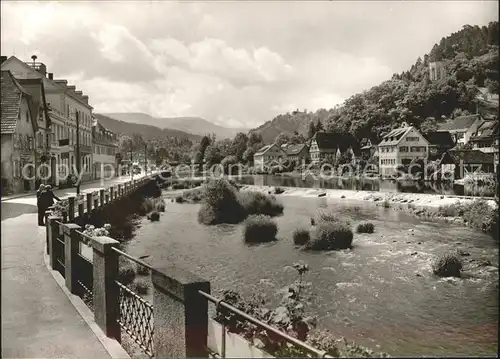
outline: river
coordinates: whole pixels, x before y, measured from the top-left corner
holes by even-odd
[[[311,266],[306,279],[312,283],[313,303],[308,307],[319,316],[319,326],[328,328],[338,335],[392,355],[492,355],[497,352],[498,294],[498,244],[490,237],[480,232],[460,226],[422,221],[401,212],[376,206],[372,203],[348,201],[337,203],[332,199],[283,196],[278,198],[285,205],[284,215],[276,218],[279,230],[277,243],[249,246],[242,241],[242,225],[203,226],[197,223],[198,204],[180,204],[167,202],[167,208],[158,223],[141,219],[134,236],[126,246],[126,251],[136,256],[149,255],[147,261],[156,266],[171,264],[181,267],[210,280],[214,292],[226,289],[234,289],[245,295],[261,293],[273,299],[277,290],[295,280],[297,275],[286,266],[300,260]],[[309,227],[310,219],[320,208],[329,208],[350,219],[354,226],[362,220],[370,220],[377,228],[374,234],[355,234],[352,250],[315,253],[301,251],[293,246],[292,235],[295,228]],[[430,270],[431,259],[437,254],[457,248],[470,252],[470,259],[490,260],[493,264],[465,279],[444,279],[435,277]]]
[[[236,180],[244,184],[255,185],[297,187],[335,189],[392,192],[422,193],[448,195],[491,197],[495,196],[495,186],[482,186],[474,184],[469,184],[463,185],[446,182],[439,183],[435,182],[402,181],[375,179],[365,178],[365,179],[341,177],[334,178],[316,179],[311,176],[307,176],[303,179],[301,176],[284,174],[285,175],[246,175]]]

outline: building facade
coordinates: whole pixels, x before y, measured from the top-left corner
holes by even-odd
[[[318,164],[323,160],[332,159],[333,162],[343,154],[349,152],[351,155],[354,162],[356,157],[360,154],[359,146],[353,136],[349,135],[324,132],[318,132],[312,137],[309,152],[311,162]]]
[[[309,149],[307,145],[305,144],[298,144],[294,145],[288,145],[285,149],[286,154],[288,160],[295,163],[295,164],[308,163],[309,161]]]
[[[434,81],[442,79],[446,77],[446,71],[443,63],[438,61],[439,62],[430,62],[429,65],[429,77],[431,81]]]
[[[397,166],[407,166],[416,160],[426,160],[428,156],[429,141],[414,127],[404,123],[401,127],[393,130],[383,137],[382,141],[378,144],[379,154],[379,166],[380,174],[384,176],[391,176],[397,173]]]
[[[36,169],[35,165],[36,151],[36,134],[38,130],[37,118],[35,116],[34,105],[30,95],[16,80],[10,71],[1,71],[1,176],[2,194],[14,194],[35,189],[35,179]]]
[[[55,178],[56,185],[68,175],[72,173],[76,174],[76,132],[77,118],[79,123],[81,167],[83,171],[82,181],[90,179],[92,170],[92,108],[89,104],[88,99],[81,91],[77,91],[75,86],[68,86],[67,80],[54,80],[53,74],[48,72],[45,64],[38,62],[24,62],[13,56],[2,62],[1,70],[10,70],[16,79],[42,79],[49,116],[50,128],[50,155],[51,171]]]
[[[474,134],[483,121],[483,120],[479,114],[475,114],[477,115],[461,116],[456,118],[441,125],[438,129],[439,132],[449,132],[453,139],[456,144],[462,146],[468,143],[470,139]]]
[[[106,178],[107,179],[118,176],[118,167],[116,154],[118,153],[118,139],[116,134],[107,129],[96,120],[94,119],[92,130],[93,152],[93,178],[95,179]]]
[[[272,164],[272,162],[276,162],[276,164],[282,161],[286,158],[286,153],[279,147],[275,144],[271,144],[263,147],[257,151],[254,155],[254,167],[262,168],[266,165]]]

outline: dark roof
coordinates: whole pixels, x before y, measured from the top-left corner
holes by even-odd
[[[465,130],[469,129],[480,116],[479,114],[475,114],[477,115],[472,115],[456,117],[456,118],[449,122],[444,123],[440,125],[438,131],[464,130]]]
[[[288,155],[296,155],[300,153],[306,146],[305,144],[297,144],[295,145],[289,145],[286,149],[287,156]]]
[[[498,135],[498,121],[484,121],[478,128],[476,132],[471,139],[471,141],[477,140],[488,140],[492,138],[493,137],[497,137]]]
[[[351,147],[355,152],[359,150],[359,145],[353,136],[349,134],[343,134],[324,132],[318,132],[314,135],[313,139],[315,139],[319,149],[324,150],[329,150],[338,149],[342,152],[346,150]]]
[[[455,164],[455,160],[454,159],[451,155],[450,152],[443,152],[445,153],[437,154],[430,154],[428,158],[429,161],[435,161],[437,165],[448,164]]]
[[[19,115],[20,103],[22,95],[28,95],[26,91],[22,87],[14,78],[10,72],[11,71],[1,71],[1,134],[11,134],[15,132],[18,118]]]
[[[462,160],[464,164],[493,164],[494,160],[494,153],[485,153],[478,150],[450,150],[449,153],[454,160],[457,165]]]
[[[442,147],[451,148],[455,146],[455,143],[450,133],[448,132],[440,131],[436,131],[438,132],[429,132],[424,135],[425,139],[426,138],[430,145],[433,145]]]
[[[385,135],[380,143],[380,145],[396,145],[400,142],[401,138],[413,128],[412,126],[408,126],[404,127],[400,127],[392,130],[387,134]]]

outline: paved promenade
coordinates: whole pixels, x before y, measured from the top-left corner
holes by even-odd
[[[45,240],[45,227],[37,227],[36,196],[32,194],[26,196],[2,200],[1,245],[2,262],[1,271],[2,298],[1,307],[2,323],[1,354],[3,358],[112,358],[51,275],[44,262]],[[81,188],[82,192],[95,190],[127,181],[131,178],[123,176],[103,183],[97,182],[84,184]],[[75,194],[75,188],[54,191],[61,198]]]
[[[24,214],[1,222],[2,261],[1,272],[2,300],[1,305],[2,327],[1,352],[2,358],[112,358],[60,288],[46,267],[43,258],[45,246],[45,227],[37,227],[37,214]]]

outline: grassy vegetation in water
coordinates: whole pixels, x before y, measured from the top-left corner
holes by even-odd
[[[373,233],[374,231],[375,226],[372,223],[368,222],[364,222],[359,224],[358,224],[356,232],[359,233]]]
[[[299,245],[300,246],[307,244],[310,240],[310,235],[309,230],[307,230],[302,228],[300,229],[295,229],[294,233],[293,234],[293,241],[295,245]]]
[[[244,238],[245,242],[250,243],[259,243],[270,242],[276,240],[277,228],[276,223],[268,216],[259,214],[257,215],[251,215],[247,217],[244,223]]]
[[[434,274],[441,277],[461,277],[461,271],[463,267],[461,259],[459,253],[451,252],[453,253],[445,253],[438,256],[433,260],[432,265],[432,269]]]

